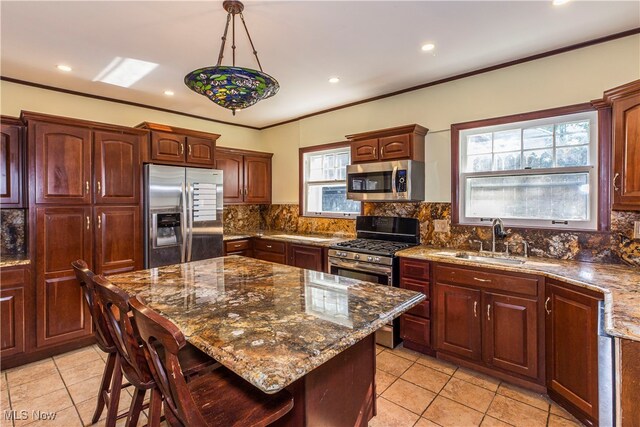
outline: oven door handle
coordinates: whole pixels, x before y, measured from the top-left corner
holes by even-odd
[[[333,259],[329,261],[331,267],[332,266],[341,267],[351,269],[359,269],[360,271],[377,273],[390,275],[390,268],[385,268],[377,267],[362,263],[357,261],[353,262],[337,261]]]

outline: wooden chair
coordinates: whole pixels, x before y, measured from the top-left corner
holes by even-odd
[[[115,424],[115,419],[124,417],[126,414],[119,416],[117,414],[120,389],[129,385],[129,384],[122,385],[122,374],[115,344],[111,338],[105,319],[96,301],[93,281],[94,273],[89,270],[87,263],[82,260],[78,260],[71,263],[80,285],[89,308],[94,326],[94,334],[98,347],[104,352],[108,354],[99,391],[97,403],[91,423],[94,424],[99,420],[105,405],[107,408],[107,424]],[[111,383],[120,385],[117,392],[115,394],[119,397],[114,400],[110,388]],[[114,376],[121,377],[115,380]]]
[[[224,367],[186,382],[178,355],[180,351],[186,344],[184,335],[174,324],[143,304],[135,297],[130,302],[138,331],[144,342],[144,350],[158,387],[163,397],[166,419],[173,426],[201,427],[208,426],[265,426],[279,419],[290,411],[293,406],[293,398],[287,390],[274,394],[266,394]],[[150,427],[158,426],[157,418],[149,418]]]
[[[147,390],[151,390],[151,398],[149,406],[150,418],[159,420],[161,405],[161,397],[156,391],[156,384],[151,374],[136,327],[130,314],[129,298],[126,292],[111,283],[102,276],[94,276],[92,280],[94,284],[97,302],[105,319],[111,338],[115,345],[123,375],[136,389],[131,404],[127,418],[126,426],[136,426],[143,407],[144,398]],[[190,346],[178,356],[185,365],[189,376],[215,366],[216,361],[194,347]],[[118,399],[122,378],[114,377],[114,382],[111,387],[113,400]],[[113,425],[107,423],[107,427],[112,427]]]

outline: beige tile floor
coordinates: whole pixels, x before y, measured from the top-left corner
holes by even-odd
[[[387,426],[391,427],[466,426],[580,426],[573,417],[544,396],[520,389],[500,381],[400,347],[394,350],[377,348],[377,372],[378,414],[370,423],[370,427]],[[0,426],[15,427],[29,426],[70,427],[89,425],[96,403],[96,394],[101,378],[105,356],[96,346],[90,346],[82,349],[2,372],[0,402],[1,409]],[[27,411],[27,419],[12,421],[4,416],[6,410]],[[55,420],[33,419],[34,408],[42,413],[56,412]],[[120,408],[128,407],[131,399],[130,393],[123,393]],[[146,416],[142,414],[139,425],[146,424]],[[124,426],[125,419],[121,419],[117,426]],[[103,419],[96,425],[104,425]]]

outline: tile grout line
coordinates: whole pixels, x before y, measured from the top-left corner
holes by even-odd
[[[79,412],[78,408],[74,399],[70,392],[70,391],[57,363],[55,359],[55,358],[52,357],[53,362],[58,372],[65,387],[65,389],[68,395],[71,400],[73,407],[75,410],[77,415],[80,422],[80,425],[84,427],[85,425]]]

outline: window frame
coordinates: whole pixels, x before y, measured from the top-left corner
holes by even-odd
[[[592,232],[610,230],[610,215],[608,215],[610,170],[609,160],[610,138],[606,138],[606,116],[601,109],[597,109],[589,103],[575,105],[469,122],[455,124],[451,125],[451,162],[452,224],[472,226],[490,225],[487,218],[470,219],[462,216],[465,202],[466,178],[486,176],[523,176],[550,173],[589,172],[590,185],[593,190],[590,211],[593,216],[589,221],[570,221],[566,224],[551,224],[551,220],[528,220],[504,219],[506,225],[513,228],[533,228],[555,230]],[[507,171],[467,172],[463,170],[462,154],[465,154],[463,146],[465,132],[472,129],[481,133],[481,128],[494,127],[493,132],[506,128],[518,122],[542,122],[566,116],[594,113],[598,113],[592,124],[597,129],[591,129],[589,152],[590,159],[594,159],[589,166],[524,169]],[[569,117],[568,122],[573,121]]]
[[[347,148],[351,149],[351,141],[340,141],[342,142],[337,142],[301,148],[299,150],[299,216],[303,217],[320,218],[346,219],[355,220],[358,215],[362,215],[364,203],[360,202],[360,211],[352,214],[340,213],[333,214],[317,212],[306,212],[306,192],[307,184],[305,174],[305,162],[304,158],[306,154],[322,151],[326,151]],[[317,184],[326,183],[332,183],[335,181],[318,181]],[[344,182],[346,183],[346,178]]]

